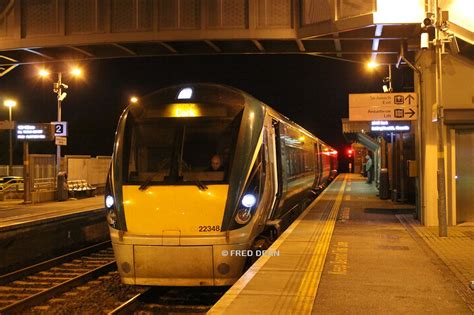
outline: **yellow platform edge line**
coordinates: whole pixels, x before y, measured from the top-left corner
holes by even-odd
[[[310,265],[309,271],[305,276],[302,282],[296,298],[296,304],[294,307],[298,313],[305,314],[311,313],[319,285],[323,270],[332,237],[338,214],[343,198],[347,179],[345,178],[340,188],[337,196],[325,225],[320,241],[316,247]],[[312,303],[304,303],[305,298],[309,298],[314,302]]]
[[[222,314],[232,303],[235,299],[272,256],[261,256],[241,277],[207,313],[208,314]],[[310,211],[325,195],[330,188],[337,183],[339,178],[343,174],[339,174],[336,178],[305,210],[285,231],[270,247],[268,251],[276,251],[286,239],[307,215]],[[347,175],[344,175],[343,185],[347,179]]]

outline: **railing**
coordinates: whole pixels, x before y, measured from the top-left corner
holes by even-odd
[[[36,191],[49,191],[56,190],[56,178],[52,177],[50,178],[38,178],[33,180],[33,190]]]

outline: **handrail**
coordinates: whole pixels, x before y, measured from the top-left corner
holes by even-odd
[[[40,190],[55,190],[56,188],[56,179],[53,177],[49,177],[51,178],[35,178],[34,181],[33,186],[35,191]]]

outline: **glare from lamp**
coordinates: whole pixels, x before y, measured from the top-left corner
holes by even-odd
[[[379,66],[379,64],[378,63],[374,61],[369,61],[371,62],[367,63],[367,67],[370,69],[373,69]]]
[[[40,75],[38,76],[45,77],[49,76],[50,72],[48,70],[44,69],[40,69],[38,73]]]
[[[4,106],[12,108],[11,107],[17,106],[15,105],[17,104],[16,101],[9,99],[8,99],[4,101]]]
[[[82,70],[80,68],[76,67],[74,68],[69,72],[72,74],[72,75],[78,77],[82,75]]]

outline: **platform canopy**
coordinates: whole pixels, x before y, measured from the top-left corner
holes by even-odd
[[[140,0],[113,0],[109,1],[93,0],[48,0],[36,1],[0,0],[0,75],[4,75],[18,65],[54,62],[58,61],[153,56],[217,54],[306,54],[355,62],[374,60],[381,64],[397,64],[402,46],[405,57],[413,59],[414,53],[419,47],[421,23],[433,6],[434,0],[249,0]],[[439,0],[441,8],[449,12],[449,30],[457,39],[461,54],[474,59],[473,45],[474,41],[474,0]]]

